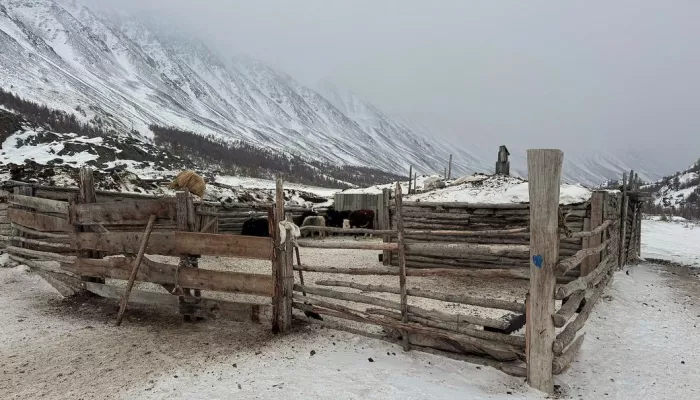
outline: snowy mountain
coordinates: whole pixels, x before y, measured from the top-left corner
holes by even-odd
[[[469,151],[437,137],[424,127],[389,117],[376,107],[353,94],[326,83],[315,91],[297,82],[293,78],[258,61],[243,57],[228,59],[195,39],[165,32],[125,14],[91,10],[72,0],[0,0],[0,87],[26,99],[77,115],[81,120],[111,130],[153,138],[150,125],[169,126],[231,141],[239,140],[327,163],[364,165],[396,173],[405,173],[411,164],[420,173],[440,173],[446,165],[449,154],[454,154],[453,176],[475,171],[492,173],[497,151]],[[634,157],[626,157],[626,163],[613,155],[598,155],[582,157],[566,157],[565,176],[570,181],[598,184],[632,168],[641,170]],[[513,155],[513,170],[524,177],[526,170],[523,150]],[[644,179],[657,179],[660,175],[652,168],[639,172]]]
[[[687,208],[694,208],[696,211],[700,209],[700,160],[684,171],[666,177],[652,184],[645,187],[645,190],[651,191],[654,198],[654,205],[658,207],[682,209]]]

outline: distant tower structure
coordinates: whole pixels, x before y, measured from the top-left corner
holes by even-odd
[[[496,166],[495,173],[503,175],[509,175],[510,164],[508,160],[508,157],[510,154],[506,146],[504,145],[499,146],[498,159]]]

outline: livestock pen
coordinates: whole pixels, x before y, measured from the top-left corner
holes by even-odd
[[[301,251],[294,266],[292,236],[287,232],[283,243],[277,225],[286,212],[304,211],[284,206],[284,190],[279,180],[274,204],[238,204],[224,208],[221,204],[194,200],[187,192],[162,198],[95,191],[89,170],[81,172],[80,187],[72,189],[16,184],[9,199],[8,219],[12,227],[7,249],[13,259],[31,267],[65,296],[86,290],[103,297],[170,306],[187,317],[221,318],[268,323],[275,331],[288,331],[294,319],[397,343],[407,350],[414,349],[492,366],[513,375],[526,376],[534,387],[551,392],[552,375],[563,371],[575,357],[585,337],[579,333],[614,270],[619,266],[620,254],[635,254],[630,243],[637,233],[624,234],[625,209],[634,220],[638,207],[621,208],[620,204],[632,203],[633,191],[597,192],[584,204],[559,206],[559,188],[562,152],[540,150],[529,152],[530,204],[491,205],[488,214],[481,205],[404,203],[400,185],[392,198],[385,196],[386,217],[376,230],[306,227],[302,229],[346,233],[373,233],[383,240],[297,240]],[[269,217],[271,238],[230,235],[219,230],[222,218],[248,218],[251,212]],[[123,282],[133,277],[138,282],[132,294]],[[156,215],[152,233],[148,234],[151,216]],[[375,258],[378,251],[383,252],[385,265]],[[137,254],[147,253],[140,266]],[[236,257],[236,263],[226,262],[227,257]]]
[[[383,238],[382,242],[310,241],[299,241],[301,248],[328,248],[328,260],[333,264],[334,251],[347,256],[347,249],[383,251],[382,265],[363,258],[363,264],[352,267],[336,267],[332,265],[298,265],[296,269],[312,275],[314,284],[295,285],[294,308],[327,316],[323,322],[299,316],[308,322],[397,342],[403,346],[492,366],[513,375],[526,376],[535,388],[552,392],[552,375],[561,373],[574,359],[584,340],[580,331],[615,270],[622,265],[621,254],[629,255],[629,262],[637,257],[637,232],[624,234],[623,220],[638,220],[640,215],[634,191],[623,183],[623,191],[594,191],[586,202],[559,205],[560,176],[563,159],[561,152],[534,151],[529,154],[530,204],[500,204],[403,202],[401,188],[398,184],[391,202],[385,205],[388,217],[376,230],[324,228],[327,232],[348,233],[372,233]]]

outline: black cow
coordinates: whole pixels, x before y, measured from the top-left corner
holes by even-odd
[[[343,220],[349,218],[351,211],[336,211],[333,207],[329,207],[327,211],[326,220],[326,225],[330,227],[334,227],[341,228],[343,227]]]
[[[241,235],[249,236],[270,237],[269,227],[269,223],[267,218],[254,217],[245,221],[242,226]]]
[[[358,210],[350,213],[348,218],[350,223],[350,228],[374,229],[374,220],[375,214],[373,210]],[[366,234],[363,236],[367,237],[367,236],[371,237],[371,234]],[[356,233],[353,238],[357,238]]]
[[[358,210],[350,213],[347,219],[349,219],[351,228],[355,228],[374,229],[374,220],[375,214],[373,210]]]
[[[304,220],[309,216],[318,216],[317,212],[311,211],[305,211],[300,215],[302,216],[296,216],[292,217],[294,224],[298,226],[302,226]]]

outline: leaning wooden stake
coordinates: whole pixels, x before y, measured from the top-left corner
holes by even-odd
[[[402,193],[400,183],[396,183],[396,194],[395,198],[396,204],[396,215],[398,238],[399,277],[400,288],[401,308],[402,322],[407,323],[408,321],[408,309],[406,283],[406,251],[404,239],[404,232],[402,212]],[[407,331],[403,331],[402,334],[403,345],[404,351],[410,351],[410,346],[409,339]]]
[[[123,315],[126,309],[129,297],[133,287],[139,268],[144,256],[149,238],[156,220],[156,215],[151,215],[148,222],[140,247],[129,278],[117,317],[116,326],[120,325],[122,321]]]
[[[532,149],[527,151],[530,206],[530,224],[531,228],[530,247],[530,292],[529,305],[530,309],[528,333],[528,381],[531,386],[546,393],[553,393],[553,376],[552,372],[553,354],[552,348],[555,337],[555,331],[552,317],[555,311],[554,291],[556,285],[555,268],[558,260],[559,238],[558,226],[560,183],[563,154],[560,150],[548,149]]]

